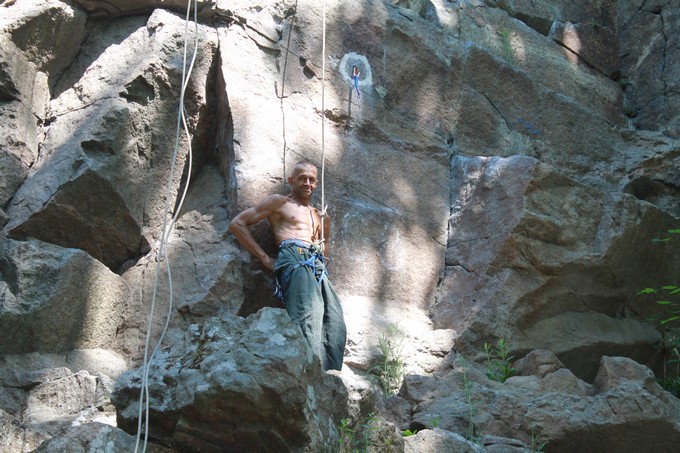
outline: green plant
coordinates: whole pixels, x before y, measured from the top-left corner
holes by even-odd
[[[395,394],[398,390],[404,377],[405,365],[403,354],[403,350],[404,334],[399,327],[397,323],[391,325],[378,337],[378,344],[381,354],[380,364],[371,368],[369,372],[375,374],[382,390],[386,394]]]
[[[665,285],[658,289],[649,287],[639,291],[637,295],[655,294],[661,297],[661,299],[656,301],[657,304],[663,308],[663,313],[657,320],[660,327],[670,326],[674,324],[677,324],[680,319],[680,288],[676,285]]]
[[[622,90],[625,90],[631,83],[627,77],[623,76],[618,80],[618,82]]]
[[[534,427],[532,427],[531,432],[531,444],[530,448],[532,452],[536,452],[538,453],[543,452],[545,447],[548,443],[548,440],[540,440],[541,436],[536,433]]]
[[[495,347],[493,350],[489,343],[484,343],[484,352],[487,362],[487,370],[486,375],[491,379],[500,382],[504,382],[517,371],[511,365],[514,356],[509,355],[507,344],[503,338],[499,338]]]
[[[638,295],[651,295],[653,294],[657,296],[656,304],[661,308],[661,314],[651,318],[652,321],[656,321],[661,334],[661,338],[659,342],[659,347],[665,357],[669,357],[664,363],[662,376],[658,380],[662,387],[676,396],[680,398],[680,334],[679,330],[680,320],[680,287],[673,285],[665,285],[658,289],[652,288],[646,288],[638,292]]]
[[[472,397],[472,383],[468,380],[466,370],[466,361],[461,355],[459,359],[461,364],[464,388],[465,395],[465,399],[467,406],[467,416],[468,420],[466,438],[468,441],[479,444],[480,438],[477,427],[475,423],[475,418],[477,414],[477,408]]]
[[[680,399],[680,376],[675,376],[673,377],[667,377],[659,380],[660,385],[666,390],[674,395]],[[677,374],[677,369],[676,372]]]
[[[437,416],[432,419],[431,418],[427,424],[426,422],[427,427],[431,429],[438,427],[440,416]],[[402,436],[405,437],[411,436],[416,434],[420,431],[417,429],[407,429],[402,432]]]
[[[350,425],[350,420],[346,418],[341,419],[341,424],[339,428],[338,451],[343,452],[347,452],[352,451],[352,447],[354,439],[354,431]]]
[[[507,62],[511,64],[515,62],[515,58],[513,49],[512,44],[510,40],[510,31],[506,29],[502,29],[498,33],[500,37],[501,45],[502,56]]]
[[[641,290],[637,294],[647,296],[654,295],[656,305],[661,308],[660,314],[650,319],[656,322],[661,335],[659,346],[665,357],[671,357],[664,362],[663,374],[659,381],[662,386],[677,397],[680,397],[680,284],[670,284],[657,287],[648,287]],[[653,243],[660,244],[672,242],[677,239],[674,235],[680,235],[680,229],[668,230],[669,236],[651,239]]]
[[[372,412],[366,418],[364,422],[356,429],[353,428],[349,419],[342,419],[339,429],[338,448],[338,453],[365,453],[371,444],[370,440],[371,434],[374,429],[375,416]]]

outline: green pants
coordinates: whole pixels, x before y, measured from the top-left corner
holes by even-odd
[[[283,302],[292,321],[300,326],[302,332],[309,342],[315,354],[320,358],[324,370],[340,370],[342,366],[346,337],[346,328],[341,304],[327,275],[324,264],[320,258],[308,244],[302,241],[283,241],[275,265],[275,272],[283,293]]]

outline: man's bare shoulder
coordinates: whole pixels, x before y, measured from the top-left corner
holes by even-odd
[[[269,195],[263,199],[256,205],[241,212],[232,220],[232,224],[239,224],[247,227],[253,225],[265,218],[270,218],[279,215],[281,207],[284,205],[287,199],[285,196],[277,195]]]
[[[275,210],[284,204],[288,201],[288,197],[282,195],[276,194],[267,196],[258,203],[257,208],[267,210]]]

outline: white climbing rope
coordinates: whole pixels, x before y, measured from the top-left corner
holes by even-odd
[[[325,55],[326,43],[326,1],[324,0],[323,4],[322,41],[322,75],[321,104],[321,173],[320,177],[321,195],[321,236],[319,242],[323,245],[325,237],[325,223],[323,217],[326,217],[325,192],[325,93],[325,82],[326,72],[325,67],[326,59]],[[290,51],[290,45],[294,22],[295,17],[297,13],[298,1],[296,0],[290,23],[290,28],[287,40],[282,77],[281,92],[279,96],[282,115],[283,153],[283,175],[282,179],[285,187],[286,175],[286,159],[288,146],[286,136],[285,113],[283,103],[283,99],[285,96],[285,81],[287,69],[288,58]]]
[[[280,106],[282,118],[283,157],[283,172],[282,179],[284,190],[286,186],[286,166],[287,148],[286,121],[284,105],[286,73],[287,74],[288,59],[290,51],[290,44],[294,25],[297,12],[298,0],[295,0],[295,5],[291,15],[290,24],[287,41],[281,83],[281,91],[279,94]]]
[[[143,372],[138,411],[138,422],[135,449],[135,453],[139,450],[141,439],[142,425],[145,429],[144,440],[142,444],[142,452],[146,451],[149,433],[149,413],[150,409],[148,380],[151,361],[158,350],[167,331],[173,308],[173,296],[172,277],[170,265],[167,255],[166,245],[173,227],[176,222],[188,190],[192,168],[192,155],[191,138],[187,124],[184,107],[184,97],[197,55],[198,47],[198,22],[197,15],[198,7],[197,0],[193,0],[195,33],[194,48],[190,64],[187,69],[187,57],[188,29],[192,0],[187,0],[187,11],[185,20],[184,47],[181,88],[178,111],[175,144],[167,183],[164,214],[160,242],[158,249],[151,302],[145,342]],[[168,308],[164,325],[159,338],[151,354],[149,352],[155,306],[158,289],[158,283],[162,261],[165,261],[169,290]],[[176,163],[179,152],[180,133],[183,128],[186,135],[188,144],[187,163],[187,179],[180,200],[170,221],[168,222],[171,195]],[[144,425],[141,424],[144,415]]]
[[[326,1],[324,0],[323,3],[323,14],[322,37],[322,80],[321,103],[321,175],[320,179],[321,191],[321,233],[320,242],[323,244],[325,240],[325,216],[327,215],[326,211],[325,196],[325,74],[326,58],[325,54],[326,46]]]

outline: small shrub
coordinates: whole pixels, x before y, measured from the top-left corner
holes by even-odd
[[[371,434],[374,429],[373,425],[376,418],[374,414],[370,413],[364,421],[357,429],[352,428],[349,419],[342,419],[339,429],[338,450],[339,453],[365,453],[370,445],[371,447],[370,438]]]
[[[386,394],[396,394],[404,377],[405,365],[403,355],[403,348],[404,334],[400,329],[396,323],[389,326],[380,336],[378,340],[378,344],[381,354],[381,363],[373,367],[368,372],[375,374],[382,391]]]
[[[426,428],[429,429],[433,429],[438,427],[440,416],[436,416],[428,421],[426,424]],[[417,429],[407,429],[401,433],[403,437],[408,437],[416,434],[420,431]]]
[[[663,376],[657,381],[668,391],[680,398],[680,284],[669,284],[657,288],[649,287],[639,290],[638,295],[647,296],[655,296],[654,301],[661,310],[659,315],[650,320],[655,322],[662,336],[659,345],[665,357],[671,357],[664,362]],[[680,233],[680,229],[668,230],[669,236],[651,239],[654,244],[672,243]]]
[[[475,418],[477,414],[477,407],[472,397],[472,383],[467,378],[466,368],[467,362],[461,355],[460,360],[462,371],[465,395],[465,399],[467,406],[467,413],[468,423],[466,435],[466,439],[470,442],[479,443],[481,438],[478,434],[478,429],[475,423]]]
[[[532,427],[531,434],[531,444],[530,448],[532,452],[536,452],[538,453],[543,452],[545,447],[548,443],[548,440],[541,440],[541,436],[536,433],[534,427]]]
[[[487,362],[487,370],[486,374],[488,378],[503,383],[517,371],[510,365],[514,357],[510,355],[504,339],[499,337],[496,347],[493,350],[489,343],[484,343],[484,351]]]

